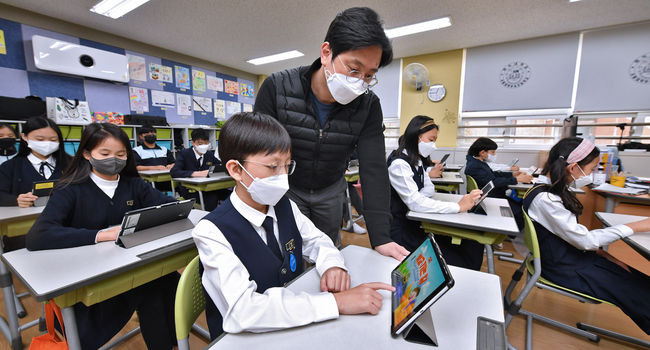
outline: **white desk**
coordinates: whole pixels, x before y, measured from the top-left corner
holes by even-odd
[[[515,190],[520,194],[520,197],[523,197],[523,194],[538,183],[534,179],[533,183],[518,183],[514,185],[508,185],[508,188]],[[580,188],[569,187],[569,190],[577,194],[585,194],[584,190]]]
[[[199,193],[199,197],[202,210],[205,210],[203,192],[216,190],[230,188],[235,186],[235,182],[232,177],[224,172],[215,173],[210,177],[197,177],[175,178],[171,180],[178,182],[183,186],[189,189],[195,190]]]
[[[498,276],[450,266],[450,270],[456,285],[430,308],[439,344],[436,348],[405,341],[401,335],[393,339],[390,334],[391,316],[391,307],[390,292],[380,291],[383,296],[383,304],[378,315],[342,315],[337,319],[279,331],[264,333],[249,333],[225,334],[210,344],[210,350],[227,349],[303,349],[307,348],[311,350],[354,349],[392,350],[397,349],[476,349],[477,317],[482,316],[503,322],[504,318],[500,280]],[[352,286],[368,282],[380,281],[390,284],[390,273],[398,263],[394,258],[385,257],[370,249],[357,246],[348,246],[341,251],[351,275]],[[292,291],[319,292],[319,276],[313,267],[297,279],[287,287]]]
[[[102,290],[101,283],[111,278],[121,278],[130,288],[134,288],[156,278],[156,274],[160,274],[162,269],[143,270],[148,264],[163,262],[167,259],[176,258],[180,253],[193,251],[194,243],[191,237],[191,230],[186,230],[127,249],[118,246],[113,242],[104,242],[97,244],[71,248],[34,251],[23,249],[3,254],[2,259],[30,291],[38,301],[46,301],[58,297],[57,302],[62,308],[67,339],[70,349],[80,349],[73,305],[77,302],[83,302],[88,306],[121,293],[116,290],[125,283],[113,283],[107,286],[109,290]],[[191,210],[189,219],[195,224],[208,213],[204,211]],[[165,230],[165,225],[161,225],[155,229]],[[181,267],[167,266],[168,269],[174,270]],[[99,283],[100,287],[92,288]]]
[[[175,193],[174,186],[170,173],[170,169],[160,169],[158,170],[146,170],[138,171],[140,177],[146,181],[151,183],[154,188],[156,188],[155,185],[156,182],[164,182],[169,181],[171,184],[173,196],[175,197]]]
[[[622,239],[629,245],[647,259],[650,260],[650,232],[639,232]],[[640,216],[619,214],[603,212],[597,212],[596,217],[606,226],[611,226],[633,222],[645,219],[648,217]]]
[[[444,185],[455,184],[457,185],[465,183],[463,179],[458,172],[443,172],[443,173],[442,177],[432,178],[431,179],[432,183],[435,185]]]
[[[33,324],[31,322],[21,327],[19,324],[16,310],[17,300],[13,287],[13,282],[11,276],[4,263],[0,262],[0,278],[5,279],[9,283],[2,286],[3,297],[7,319],[0,318],[0,329],[5,337],[12,346],[13,349],[22,349],[22,342],[20,332]],[[43,210],[44,206],[22,208],[15,206],[13,207],[0,207],[0,237],[5,236],[13,237],[25,235],[32,226],[34,221]],[[0,243],[0,254],[3,254],[3,247]]]
[[[458,172],[466,165],[462,164],[448,164],[444,166],[444,170],[449,171]]]
[[[457,238],[474,240],[485,245],[488,271],[494,274],[494,257],[491,245],[503,241],[506,235],[518,235],[519,231],[507,199],[487,197],[483,202],[485,211],[488,215],[483,215],[465,212],[452,214],[424,213],[409,211],[406,216],[408,219],[430,224],[436,228],[438,234],[445,234]],[[434,199],[451,202],[458,202],[463,195],[436,193],[431,197]],[[511,216],[503,216],[502,211],[506,213]],[[432,233],[436,234],[436,230]]]
[[[650,194],[631,195],[625,194],[606,191],[592,190],[596,193],[602,196],[606,199],[606,206],[605,211],[609,213],[613,213],[616,206],[620,203],[629,203],[650,206]]]

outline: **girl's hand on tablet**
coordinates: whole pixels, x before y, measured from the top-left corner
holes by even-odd
[[[343,292],[335,293],[334,294],[340,314],[354,314],[369,313],[374,315],[378,313],[382,305],[382,295],[376,291],[379,290],[387,290],[392,292],[396,289],[388,284],[380,282],[372,282],[363,284]]]

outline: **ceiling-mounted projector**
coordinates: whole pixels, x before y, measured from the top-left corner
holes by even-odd
[[[121,82],[129,82],[128,63],[127,56],[90,47],[49,38],[38,35],[34,35],[32,38],[35,66],[40,69],[54,72],[63,73]]]

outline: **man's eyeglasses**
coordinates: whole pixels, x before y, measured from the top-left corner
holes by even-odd
[[[291,175],[294,171],[297,163],[293,160],[286,164],[282,165],[275,163],[268,164],[250,160],[244,160],[244,162],[249,162],[257,164],[262,165],[270,169],[273,175],[279,175],[284,174]]]
[[[371,75],[367,75],[364,77],[362,73],[356,70],[350,70],[341,59],[338,55],[339,60],[347,72],[346,79],[349,83],[356,83],[360,80],[364,80],[364,88],[371,88],[375,86],[378,82],[376,74]]]

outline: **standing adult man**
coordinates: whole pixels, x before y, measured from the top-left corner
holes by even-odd
[[[347,165],[347,160],[354,149],[358,149],[364,205],[364,214],[372,246],[382,254],[402,260],[409,252],[390,239],[390,187],[387,171],[383,131],[383,117],[379,99],[368,89],[377,83],[376,71],[392,61],[392,47],[384,32],[379,16],[371,8],[349,8],[338,14],[331,23],[324,41],[321,45],[320,56],[311,66],[305,66],[274,73],[265,80],[260,89],[255,104],[255,111],[275,116],[285,127],[292,138],[292,154],[296,164],[296,171],[290,178],[289,196],[311,220],[336,243],[340,244],[340,228],[342,220],[342,207],[346,183],[343,176]]]

